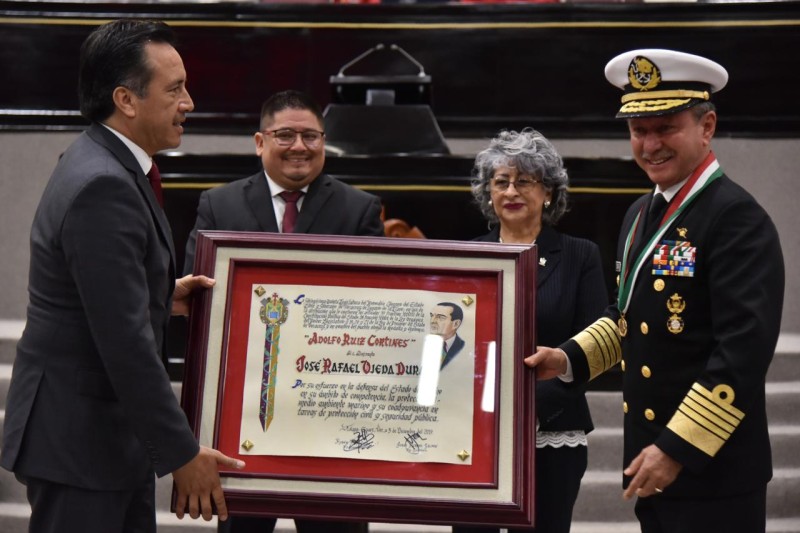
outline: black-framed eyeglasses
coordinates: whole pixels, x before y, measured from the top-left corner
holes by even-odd
[[[500,192],[505,192],[512,184],[517,191],[521,193],[532,190],[538,183],[542,183],[542,180],[526,176],[522,176],[513,181],[503,177],[492,178],[490,183],[491,189]]]
[[[290,128],[285,128],[281,129],[264,131],[263,133],[272,136],[277,145],[286,147],[291,146],[295,143],[298,135],[299,135],[304,145],[311,149],[319,147],[325,134],[321,131],[311,130],[298,131]]]

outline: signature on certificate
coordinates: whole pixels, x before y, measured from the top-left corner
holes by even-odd
[[[344,452],[357,451],[365,450],[374,447],[374,434],[370,432],[365,428],[361,428],[358,432],[355,433],[355,437],[345,444],[343,448]]]
[[[426,439],[421,436],[418,431],[417,432],[409,433],[404,436],[405,442],[405,447],[407,452],[413,454],[419,454],[421,450],[422,444],[420,441],[425,441]]]

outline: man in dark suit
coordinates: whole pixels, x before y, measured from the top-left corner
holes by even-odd
[[[766,522],[766,486],[773,473],[765,407],[765,376],[779,336],[784,288],[784,265],[778,234],[770,218],[752,196],[725,175],[710,147],[718,118],[709,95],[723,88],[728,78],[725,68],[703,57],[668,50],[648,49],[622,53],[605,66],[608,80],[625,91],[618,117],[627,119],[634,158],[655,185],[655,190],[634,202],[624,218],[618,247],[619,299],[597,322],[556,349],[542,348],[525,362],[539,368],[539,379],[561,374],[565,380],[587,381],[621,360],[623,370],[625,497],[639,496],[634,509],[644,532],[764,531]]]
[[[325,160],[325,144],[322,115],[316,103],[302,92],[290,90],[274,94],[262,105],[260,129],[254,136],[256,151],[265,169],[252,176],[202,193],[199,201],[197,219],[187,243],[184,273],[191,273],[193,269],[197,230],[255,231],[314,234],[384,236],[380,198],[354,188],[322,173]],[[288,215],[294,227],[284,227]],[[286,210],[291,211],[296,208],[293,220]],[[294,193],[299,197],[286,199],[289,193]]]
[[[442,369],[455,358],[465,345],[465,341],[461,337],[456,334],[463,321],[463,311],[461,307],[454,303],[450,302],[440,302],[430,311],[430,333],[441,336],[443,340],[443,351],[440,369]]]
[[[187,505],[191,516],[211,519],[213,501],[222,519],[227,513],[218,475],[218,463],[230,467],[243,465],[213,450],[199,447],[172,390],[165,366],[164,337],[170,313],[187,312],[189,295],[195,287],[210,287],[214,281],[203,277],[176,279],[171,230],[146,175],[154,152],[179,145],[186,113],[194,108],[185,86],[186,75],[170,29],[161,22],[115,21],[96,29],[82,45],[79,87],[81,111],[93,124],[63,153],[44,192],[32,226],[27,324],[18,347],[8,395],[1,464],[25,484],[31,508],[30,530],[37,532],[155,532],[154,475],[172,473],[178,490],[177,515],[181,518]]]
[[[336,235],[384,236],[380,201],[377,197],[356,189],[322,173],[325,157],[323,117],[316,103],[303,93],[291,90],[274,94],[262,105],[260,129],[254,136],[256,152],[261,158],[264,170],[252,176],[201,193],[196,222],[187,242],[184,272],[188,274],[193,270],[197,231],[203,230],[255,231]],[[276,520],[272,518],[234,516],[227,522],[219,524],[219,531],[238,533],[266,533],[274,530]],[[307,520],[298,519],[294,522],[299,533],[354,533],[366,530],[366,524]]]

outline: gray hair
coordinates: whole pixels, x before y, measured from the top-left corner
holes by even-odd
[[[696,105],[691,108],[696,121],[698,121],[707,113],[711,111],[716,111],[716,107],[714,103],[709,101],[705,101]]]
[[[545,225],[554,226],[567,210],[567,198],[568,176],[561,157],[551,142],[539,132],[531,128],[525,128],[520,132],[504,130],[491,140],[488,148],[482,151],[476,156],[471,183],[472,194],[485,218],[493,225],[500,222],[490,202],[490,182],[499,166],[515,167],[520,174],[527,174],[542,180],[543,186],[551,192],[551,205],[543,210],[542,221]]]

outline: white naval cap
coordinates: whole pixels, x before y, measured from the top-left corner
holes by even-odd
[[[622,118],[662,115],[678,112],[710,99],[711,94],[724,88],[728,80],[728,74],[724,67],[715,62],[701,56],[665,49],[639,49],[622,53],[608,62],[605,68],[605,75],[609,82],[623,90],[622,106],[615,117]]]

